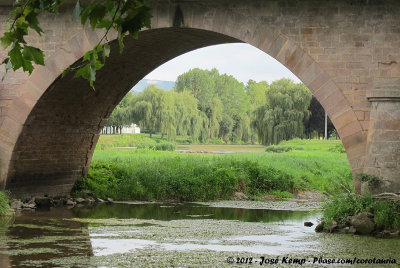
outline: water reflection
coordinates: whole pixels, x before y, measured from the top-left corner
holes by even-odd
[[[102,203],[92,206],[76,207],[72,209],[75,217],[81,218],[104,219],[112,218],[121,219],[129,219],[133,218],[142,219],[153,219],[167,221],[173,220],[194,219],[234,220],[249,222],[274,222],[295,219],[301,220],[310,215],[317,215],[319,212],[311,211],[300,211],[278,210],[254,209],[234,208],[212,207],[195,203],[169,203],[165,204],[161,203],[116,203],[112,204]]]
[[[36,267],[40,266],[53,267],[58,267],[62,266],[69,267],[87,267],[90,262],[90,258],[93,254],[86,223],[65,220],[73,217],[72,212],[66,208],[58,208],[49,210],[38,210],[34,213],[25,211],[22,215],[18,215],[14,217],[14,221],[8,226],[3,226],[1,231],[2,247],[0,250],[0,259],[1,267]]]

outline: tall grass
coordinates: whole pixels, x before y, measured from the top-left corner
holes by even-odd
[[[345,154],[328,151],[333,146],[337,146],[337,141],[328,146],[309,143],[304,150],[294,150],[283,153],[251,153],[222,155],[182,154],[174,152],[145,151],[141,150],[132,151],[96,150],[89,176],[79,181],[74,189],[74,195],[81,195],[88,189],[94,196],[103,197],[112,197],[119,200],[139,199],[146,200],[164,200],[169,199],[187,201],[225,199],[229,198],[234,192],[239,190],[249,195],[258,196],[271,192],[292,193],[303,190],[314,190],[332,193],[344,192],[344,188],[352,189],[352,180],[349,166]],[[300,142],[295,141],[289,146],[300,147]],[[317,150],[318,146],[323,146],[324,150]]]
[[[10,215],[10,211],[9,202],[8,196],[2,191],[0,191],[0,216],[3,216]]]

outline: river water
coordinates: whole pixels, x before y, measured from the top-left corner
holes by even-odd
[[[106,204],[68,208],[54,208],[33,212],[25,211],[11,219],[3,221],[0,231],[0,267],[256,267],[260,266],[279,267],[296,267],[300,265],[310,267],[330,266],[339,267],[399,267],[400,259],[400,239],[382,239],[364,236],[318,233],[314,233],[314,227],[305,227],[302,222],[310,221],[316,224],[321,215],[317,205],[299,204],[287,202],[240,202],[230,201],[213,203],[142,203],[138,202]],[[360,262],[352,265],[340,263],[347,259]],[[334,258],[339,264],[326,264]],[[391,264],[376,264],[383,260]]]

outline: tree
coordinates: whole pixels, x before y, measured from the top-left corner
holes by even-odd
[[[152,134],[156,132],[161,130],[161,126],[163,98],[163,94],[162,90],[153,85],[144,90],[143,93],[137,96],[133,99],[133,103],[132,116],[139,125],[143,128],[149,130],[151,138]]]
[[[253,80],[249,80],[247,83],[246,89],[246,93],[248,96],[253,110],[265,104],[266,102],[266,92],[268,91],[269,87],[269,86],[268,82],[264,81],[262,81],[258,83]]]
[[[258,82],[258,83],[253,80],[249,80],[245,89],[246,94],[249,98],[250,102],[250,110],[245,120],[244,130],[244,135],[247,135],[247,140],[251,140],[252,143],[255,143],[256,140],[258,140],[257,131],[254,132],[250,127],[252,122],[256,121],[256,109],[262,106],[266,105],[267,100],[266,97],[266,93],[269,89],[269,84],[265,81]]]
[[[133,95],[132,93],[128,93],[121,101],[114,110],[110,116],[107,122],[106,126],[111,127],[113,130],[113,134],[115,134],[119,132],[121,134],[122,127],[125,126],[130,125],[133,121],[131,109],[132,109],[131,103],[133,99]]]
[[[144,27],[150,28],[151,10],[147,0],[109,0],[87,1],[81,2],[77,0],[72,15],[72,19],[77,20],[80,16],[82,26],[88,22],[93,30],[97,28],[105,30],[105,33],[96,46],[85,54],[80,65],[74,68],[70,67],[63,72],[63,75],[72,70],[76,70],[75,77],[81,77],[87,79],[92,87],[96,77],[96,72],[103,67],[106,59],[110,53],[110,48],[107,36],[110,30],[113,29],[118,32],[118,39],[121,54],[124,46],[123,41],[125,36],[130,35],[137,39],[139,31]],[[3,51],[9,47],[8,56],[2,62],[5,66],[5,72],[2,79],[4,79],[6,74],[10,69],[17,70],[21,68],[26,72],[31,74],[34,68],[33,64],[44,65],[44,53],[39,48],[33,47],[27,44],[24,38],[30,29],[41,35],[43,32],[39,24],[38,15],[45,13],[57,13],[59,7],[65,3],[65,0],[17,0],[14,8],[10,13],[7,22],[7,30],[0,39],[1,44]]]
[[[311,99],[311,92],[302,84],[295,84],[291,79],[282,79],[272,83],[269,90],[266,91],[266,104],[256,109],[254,113],[255,118],[252,123],[253,128],[257,131],[259,140],[263,144],[277,144],[282,140],[286,140],[298,137],[300,138],[304,136],[304,121],[308,119],[310,113],[308,109]]]
[[[175,113],[175,118],[177,122],[176,127],[177,134],[186,136],[187,135],[191,136],[193,141],[198,141],[200,137],[201,131],[201,117],[200,112],[197,107],[198,107],[198,100],[192,96],[190,92],[186,91],[180,92],[176,92],[172,91],[167,93],[172,94],[174,99]]]
[[[250,107],[249,97],[245,94],[244,85],[231,76],[224,74],[220,75],[217,69],[207,70],[203,70],[196,68],[189,71],[179,76],[176,83],[175,92],[190,92],[198,101],[198,110],[207,116],[207,120],[203,120],[203,128],[206,129],[207,136],[201,135],[203,141],[216,138],[221,138],[226,141],[231,140],[237,141],[242,140],[246,122],[248,123],[247,119]]]
[[[250,109],[250,102],[248,97],[245,92],[243,83],[241,83],[232,76],[224,74],[219,75],[217,70],[213,68],[212,73],[214,70],[215,76],[215,90],[217,94],[223,105],[223,111],[222,120],[219,124],[224,126],[223,131],[220,130],[219,138],[227,139],[227,134],[230,135],[229,139],[233,141],[238,141],[242,140],[242,125],[243,121],[246,117],[248,112]]]

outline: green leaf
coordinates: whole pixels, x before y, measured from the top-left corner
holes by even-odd
[[[11,32],[7,32],[3,34],[5,35],[4,36],[0,38],[2,49],[5,50],[9,45],[15,41],[15,37],[13,33]]]
[[[105,18],[103,18],[96,26],[96,28],[103,28],[107,29],[111,28],[112,24],[113,23],[109,20]]]
[[[91,55],[92,53],[93,55],[93,50],[90,50],[85,53],[82,61],[90,61]]]
[[[89,64],[87,64],[83,67],[82,67],[76,71],[75,76],[74,74],[74,78],[82,77],[83,78],[89,80],[90,70]]]
[[[66,68],[62,73],[62,77],[61,75],[62,78],[71,71],[71,67]]]
[[[77,20],[80,15],[82,11],[82,10],[79,0],[76,3],[75,7],[72,14],[72,19],[73,21]]]
[[[95,81],[96,79],[96,71],[95,66],[94,68],[91,64],[90,66],[90,76],[89,80],[91,81]]]
[[[98,4],[94,6],[94,7],[90,13],[90,14],[89,18],[92,29],[96,28],[97,23],[101,21],[103,19],[106,14],[107,10],[106,10],[105,6],[101,5],[102,4]]]
[[[21,51],[21,47],[18,43],[14,45],[14,46],[9,52],[8,54],[10,58],[13,68],[14,71],[22,67],[24,63],[24,60]]]
[[[124,40],[125,34],[122,33],[122,29],[121,26],[118,30],[118,38],[117,38],[119,43],[120,53],[122,54],[124,47],[123,38]]]
[[[108,44],[104,44],[104,51],[103,52],[105,57],[109,57],[110,53],[110,45]]]
[[[34,29],[40,36],[42,32],[43,34],[43,30],[39,27],[39,22],[37,18],[38,14],[37,13],[32,11],[26,17],[26,21],[28,22],[28,26],[33,29]]]
[[[44,54],[40,49],[33,47],[25,45],[23,49],[23,55],[27,60],[35,62],[35,63],[40,65],[44,65]]]

